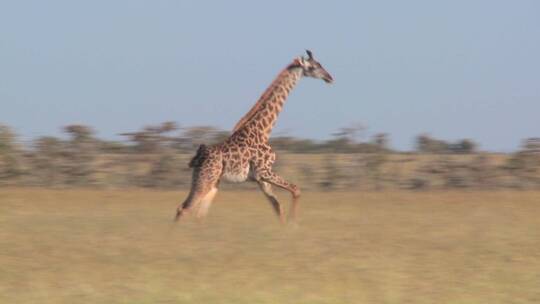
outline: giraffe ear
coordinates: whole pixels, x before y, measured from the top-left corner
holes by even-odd
[[[307,53],[309,59],[313,59],[313,55],[311,51],[306,49],[306,53]]]

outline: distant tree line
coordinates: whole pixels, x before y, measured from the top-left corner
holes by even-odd
[[[463,154],[474,153],[477,148],[477,144],[469,139],[464,139],[454,142],[449,142],[442,140],[434,138],[426,134],[422,134],[417,137],[416,142],[416,150],[421,153],[444,154]]]
[[[540,138],[525,139],[519,151],[509,154],[500,154],[480,152],[476,143],[468,139],[450,142],[434,138],[426,134],[419,135],[416,139],[416,150],[411,152],[396,151],[391,148],[389,134],[379,133],[365,140],[363,134],[365,129],[361,125],[339,129],[330,140],[318,141],[288,136],[275,136],[270,141],[275,150],[281,151],[276,164],[276,170],[307,188],[323,190],[372,190],[401,189],[422,190],[460,188],[487,189],[501,188],[540,189]],[[145,127],[138,131],[121,133],[125,140],[115,141],[99,139],[91,127],[82,125],[70,125],[63,128],[64,137],[43,136],[23,145],[9,126],[0,124],[0,186],[83,187],[142,187],[180,189],[189,187],[190,173],[187,163],[199,144],[209,144],[221,142],[229,136],[229,132],[208,126],[182,127],[173,122],[166,122],[161,124]],[[245,184],[237,187],[251,187]]]

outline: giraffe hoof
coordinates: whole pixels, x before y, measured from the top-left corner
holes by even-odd
[[[178,222],[180,219],[182,215],[182,211],[178,210],[176,213],[174,220],[174,222]]]

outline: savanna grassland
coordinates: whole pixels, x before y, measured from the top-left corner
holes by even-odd
[[[540,192],[514,191],[470,192],[306,192],[302,199],[301,216],[298,224],[281,226],[261,194],[254,191],[223,191],[219,193],[207,219],[201,223],[190,217],[173,225],[174,207],[185,195],[178,191],[120,190],[47,190],[31,188],[5,188],[0,190],[0,303],[479,303],[540,303]],[[287,201],[284,193],[280,193],[283,201]]]

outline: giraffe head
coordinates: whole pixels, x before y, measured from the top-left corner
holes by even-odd
[[[301,67],[303,71],[303,76],[312,77],[312,78],[321,79],[328,83],[332,83],[333,79],[331,75],[326,71],[318,61],[314,59],[312,52],[310,50],[306,50],[308,57],[306,58],[302,56],[296,59],[293,65],[297,67]]]

